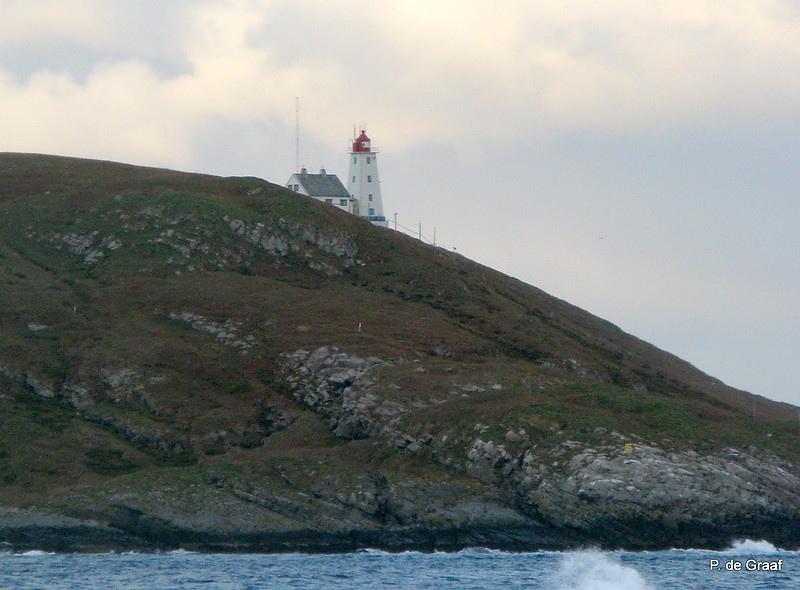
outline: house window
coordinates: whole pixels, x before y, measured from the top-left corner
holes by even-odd
[[[371,162],[371,157],[367,157],[367,164],[370,164]]]
[[[358,158],[354,157],[354,162],[352,163],[356,164],[357,163],[357,159]]]
[[[370,208],[369,210],[369,214],[370,216],[374,216],[375,214],[375,212],[374,208]]]
[[[368,175],[367,178],[367,182],[372,182],[371,177],[371,175]]]
[[[352,178],[352,182],[355,183],[356,179],[356,178],[354,175]]]
[[[347,199],[340,199],[340,206],[345,207],[347,206]]]
[[[373,194],[369,194],[368,196],[368,200],[371,201],[373,200]]]
[[[333,203],[333,199],[325,199],[325,202],[329,204],[332,204]]]

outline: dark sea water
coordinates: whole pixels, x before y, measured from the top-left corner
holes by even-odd
[[[655,590],[662,589],[709,590],[800,589],[800,552],[779,551],[766,542],[745,541],[724,552],[677,550],[654,552],[603,552],[599,551],[512,553],[476,549],[453,553],[426,554],[413,552],[394,554],[377,551],[332,555],[287,554],[271,555],[229,555],[176,552],[156,554],[53,554],[38,552],[0,554],[0,588],[28,590],[37,589],[276,589],[291,588],[315,590],[364,588],[372,590],[391,589],[446,589],[461,590],[507,588],[562,590]],[[757,563],[780,564],[781,571],[747,571]]]

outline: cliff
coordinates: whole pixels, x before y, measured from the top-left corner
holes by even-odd
[[[368,223],[256,178],[223,178],[52,156],[1,154],[0,159],[0,318],[0,544],[11,549],[101,550],[183,548],[220,551],[344,551],[363,547],[445,549],[479,545],[521,550],[595,545],[632,548],[721,547],[740,537],[763,538],[783,547],[800,546],[799,409],[732,388],[606,322],[531,286],[454,254]]]

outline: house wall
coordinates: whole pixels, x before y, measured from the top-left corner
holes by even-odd
[[[358,209],[354,199],[322,195],[320,196],[315,195],[311,198],[333,206],[348,213],[357,214]],[[306,196],[311,196],[302,183],[302,180],[294,173],[284,187]]]

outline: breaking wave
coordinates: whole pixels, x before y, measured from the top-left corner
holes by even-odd
[[[598,551],[587,551],[565,554],[561,560],[558,571],[550,582],[550,586],[555,590],[655,590],[646,581],[637,570],[622,563],[612,555]]]
[[[746,539],[744,540],[738,540],[733,542],[732,547],[724,551],[724,553],[738,555],[761,554],[767,554],[780,552],[784,551],[765,540],[755,541]]]

